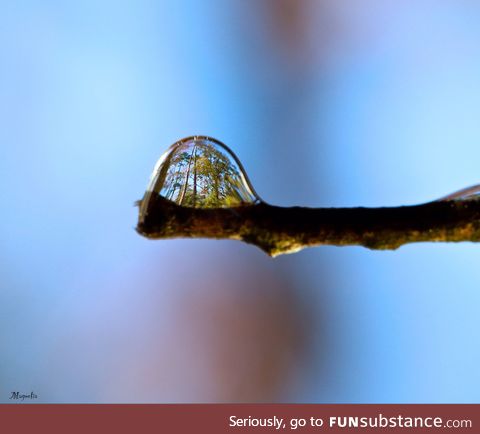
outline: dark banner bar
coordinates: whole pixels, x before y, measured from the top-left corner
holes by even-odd
[[[0,414],[1,432],[10,433],[38,432],[61,433],[94,433],[98,432],[127,433],[212,433],[324,433],[430,433],[443,432],[475,434],[480,432],[480,405],[374,405],[266,404],[257,405],[249,404],[204,404],[98,405],[0,404]]]

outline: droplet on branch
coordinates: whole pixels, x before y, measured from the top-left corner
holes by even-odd
[[[150,239],[193,238],[228,239],[240,240],[257,246],[272,256],[294,252],[306,247],[321,245],[360,245],[373,249],[395,249],[404,244],[416,242],[437,241],[457,242],[464,241],[480,242],[480,185],[473,186],[428,203],[406,206],[371,208],[328,208],[278,207],[263,202],[255,192],[239,160],[228,147],[213,138],[202,136],[192,136],[176,142],[157,162],[146,191],[139,205],[139,217],[136,229],[138,233]]]
[[[172,145],[159,159],[151,176],[146,195],[155,193],[179,206],[193,208],[221,208],[236,207],[255,204],[261,201],[251,185],[239,160],[229,148],[218,140],[205,136],[192,136],[181,140]],[[147,206],[145,202],[149,197],[145,197],[141,204]]]
[[[439,199],[436,201],[459,201],[476,200],[480,200],[480,184],[476,184],[478,185],[471,186],[457,191],[453,193]]]

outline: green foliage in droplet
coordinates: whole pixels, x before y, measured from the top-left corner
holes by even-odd
[[[226,150],[214,143],[204,139],[202,140],[190,140],[185,143],[179,143],[165,162],[168,166],[167,170],[160,168],[160,173],[165,173],[162,185],[155,188],[165,198],[185,207],[209,208],[238,206],[252,203],[257,200],[236,162],[234,158],[228,154]]]

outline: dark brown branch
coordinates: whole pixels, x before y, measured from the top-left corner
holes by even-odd
[[[256,205],[231,208],[204,209],[181,207],[154,193],[147,193],[141,204],[140,214],[137,230],[143,236],[154,239],[161,239],[185,237],[194,238],[233,239],[240,240],[257,246],[272,256],[294,252],[306,247],[321,245],[359,245],[372,249],[395,249],[406,243],[442,241],[449,242],[471,241],[480,242],[480,200],[430,202],[423,205],[382,208],[328,208],[278,207],[262,203]]]

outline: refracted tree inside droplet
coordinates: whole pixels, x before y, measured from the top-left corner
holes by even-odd
[[[180,206],[196,208],[216,208],[235,207],[254,204],[260,201],[249,181],[238,158],[222,143],[212,138],[204,136],[194,136],[183,139],[171,146],[159,160],[156,165],[146,193],[156,193]]]
[[[480,200],[480,184],[466,188],[462,189],[442,198],[438,199],[438,201],[453,201],[476,200]]]

